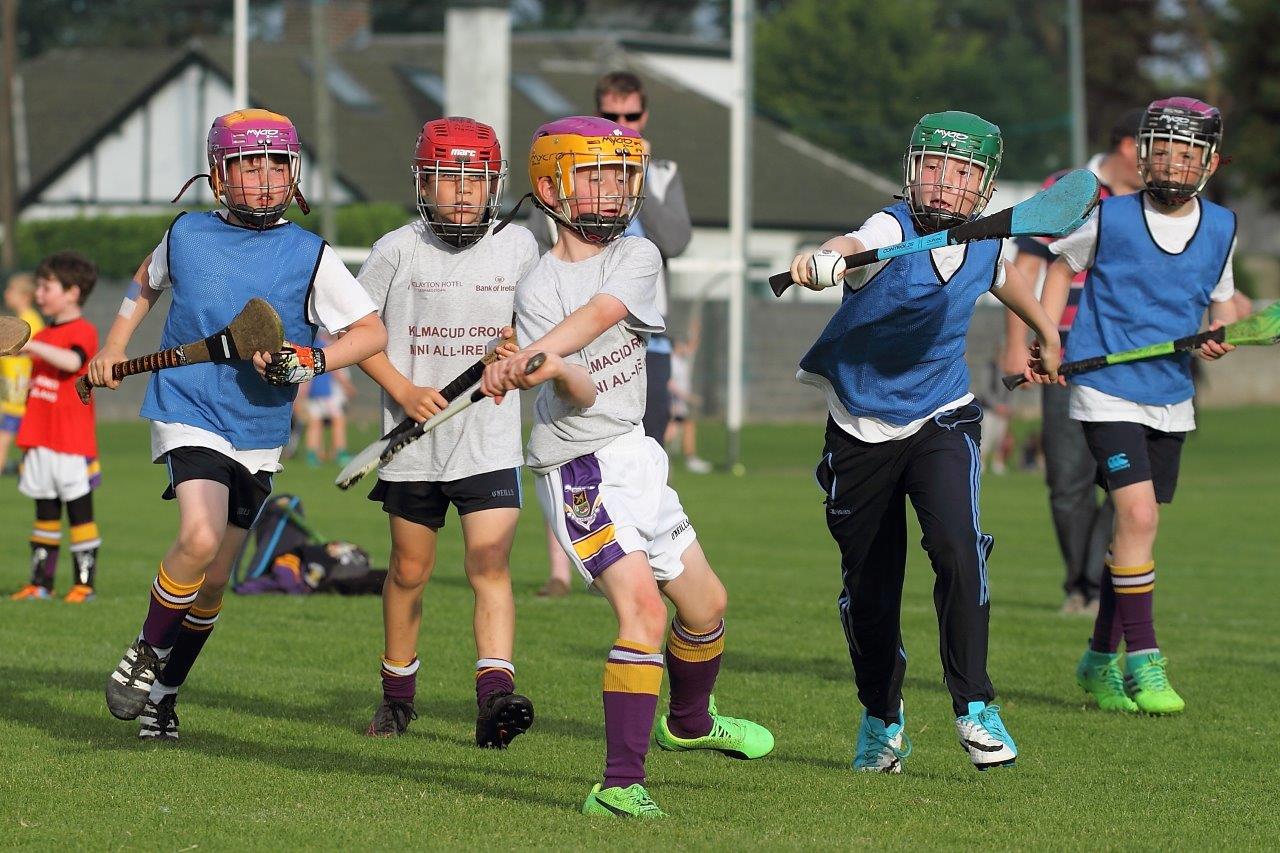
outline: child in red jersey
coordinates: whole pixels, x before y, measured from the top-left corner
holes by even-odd
[[[37,267],[36,306],[51,322],[22,348],[33,360],[26,412],[15,443],[25,451],[19,485],[20,492],[36,501],[36,520],[31,536],[31,580],[13,599],[51,599],[60,544],[62,507],[65,502],[69,522],[75,580],[64,601],[79,604],[93,599],[97,554],[101,542],[93,514],[92,492],[100,480],[93,406],[81,404],[73,385],[85,373],[89,357],[98,350],[97,329],[82,317],[81,308],[96,284],[97,267],[86,258],[69,250],[48,257]]]

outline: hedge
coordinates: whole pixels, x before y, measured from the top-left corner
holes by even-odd
[[[126,280],[132,277],[142,260],[151,252],[178,211],[161,215],[99,216],[20,222],[18,229],[18,255],[20,268],[32,271],[43,257],[55,252],[70,249],[80,252],[96,262],[104,279]],[[336,214],[336,243],[346,246],[369,246],[380,237],[410,221],[413,215],[408,209],[395,204],[378,203],[374,204],[353,204],[338,208]],[[291,219],[309,230],[319,231],[321,216],[316,212],[304,217],[293,209]]]

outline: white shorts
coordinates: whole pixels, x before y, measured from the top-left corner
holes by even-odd
[[[19,481],[19,493],[33,499],[58,499],[66,503],[86,495],[99,484],[100,472],[98,461],[80,455],[64,453],[41,447],[35,447],[27,450],[22,460]]]
[[[656,581],[672,581],[684,571],[681,556],[697,537],[675,491],[667,484],[668,458],[657,442],[638,431],[618,438],[596,452],[582,456],[536,478],[536,491],[544,514],[557,539],[586,582],[591,585],[607,567],[631,552],[645,552]]]
[[[328,396],[320,398],[308,398],[306,402],[309,417],[314,420],[324,420],[342,416],[344,412],[345,397],[340,388],[334,387]]]

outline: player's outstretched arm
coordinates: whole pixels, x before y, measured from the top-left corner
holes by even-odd
[[[627,318],[629,311],[621,300],[607,294],[596,294],[584,305],[568,315],[541,338],[524,346],[525,351],[536,351],[564,356],[581,350],[607,330]]]
[[[1060,322],[1066,307],[1070,287],[1070,283],[1076,272],[1064,257],[1058,257],[1048,268],[1041,296],[1041,303],[1050,320],[1056,324]]]
[[[92,385],[114,389],[119,387],[121,381],[113,378],[112,369],[115,364],[126,361],[126,348],[133,334],[163,292],[149,286],[149,270],[152,258],[148,255],[137,270],[115,319],[100,350],[89,362],[88,376]]]
[[[338,339],[324,349],[326,370],[335,370],[360,362],[378,353],[384,353],[387,343],[387,332],[382,320],[377,312],[371,312],[343,329]]]
[[[1027,325],[1013,312],[1008,310],[1004,313],[1005,321],[1005,339],[1001,357],[1001,369],[1005,374],[1020,373],[1026,365],[1028,357],[1028,347],[1026,339]],[[1030,287],[1034,292],[1034,285],[1038,279],[1045,264],[1043,259],[1029,252],[1021,251],[1012,264],[1021,274],[1020,278],[1007,279],[1005,286],[1012,284]]]
[[[1061,361],[1061,344],[1056,321],[1050,319],[1043,306],[1037,301],[1031,288],[1017,269],[1006,261],[1006,280],[1004,285],[991,291],[1000,301],[1030,327],[1036,336],[1038,346],[1033,348],[1031,361],[1034,366],[1028,366],[1024,375],[1029,381],[1041,384],[1058,381],[1057,371]]]
[[[321,374],[357,363],[385,350],[387,339],[386,329],[378,313],[373,311],[338,332],[340,337],[326,348],[295,346],[288,343],[277,353],[258,352],[251,357],[255,368],[270,384],[277,386],[299,385]]]
[[[860,240],[846,235],[838,235],[829,239],[820,246],[817,252],[800,252],[793,259],[790,270],[791,277],[794,282],[812,290],[821,290],[839,283],[835,279],[842,279],[845,273],[843,257],[863,252],[866,248]],[[823,251],[834,252],[821,268],[815,268],[815,255]]]
[[[487,367],[479,389],[500,404],[506,392],[532,388],[544,382],[553,381],[556,394],[570,404],[579,408],[590,408],[596,401],[596,390],[586,369],[580,366],[568,364],[562,357],[554,353],[543,353],[545,361],[541,368],[529,375],[525,372],[528,361],[540,351],[530,347],[510,357],[491,364]]]

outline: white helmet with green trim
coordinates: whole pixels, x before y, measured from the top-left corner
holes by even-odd
[[[924,235],[977,219],[990,200],[1002,157],[1003,145],[1000,127],[971,113],[960,111],[946,111],[924,115],[914,127],[904,159],[905,184],[903,194],[917,229]],[[960,185],[946,182],[951,161],[958,160],[981,167],[981,175],[975,188],[972,180],[963,180]],[[926,175],[922,165],[930,154],[943,159]]]

